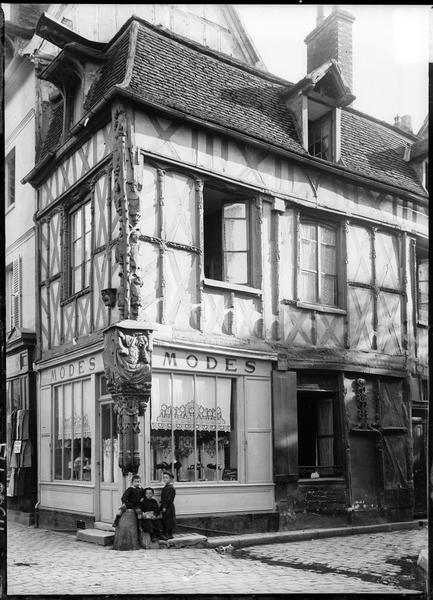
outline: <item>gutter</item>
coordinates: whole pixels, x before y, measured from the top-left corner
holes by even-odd
[[[353,181],[408,198],[423,206],[428,206],[428,197],[418,196],[415,192],[411,192],[406,189],[381,182],[364,175],[357,174],[349,169],[340,165],[331,165],[326,161],[306,154],[304,155],[292,150],[287,150],[218,124],[195,117],[177,109],[160,105],[147,99],[140,98],[133,92],[123,87],[124,83],[116,85],[98,101],[94,107],[90,108],[72,130],[74,134],[79,132],[87,123],[90,118],[100,111],[102,107],[117,95],[121,95],[135,102],[204,128],[213,130],[220,134],[226,135],[237,138],[245,143],[263,148],[274,154],[278,154],[309,167],[314,167]],[[30,182],[47,162],[45,158],[42,163],[38,165],[26,176],[22,179],[21,183]],[[49,155],[58,160],[70,144],[68,143]]]

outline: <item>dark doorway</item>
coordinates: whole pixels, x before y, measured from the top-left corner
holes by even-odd
[[[415,503],[414,510],[414,517],[419,518],[426,517],[427,513],[427,413],[426,409],[417,409],[413,408],[412,425],[413,449],[413,467],[414,489],[414,499]]]

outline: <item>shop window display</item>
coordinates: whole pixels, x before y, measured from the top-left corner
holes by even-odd
[[[230,378],[172,374],[161,374],[155,373],[152,386],[151,421],[151,450],[152,480],[159,480],[163,470],[172,470],[178,482],[192,482],[237,480],[237,452],[234,380]]]
[[[92,477],[91,465],[92,461],[93,415],[92,398],[90,388],[90,379],[73,382],[56,387],[54,393],[54,413],[55,427],[54,460],[54,480],[91,481]]]

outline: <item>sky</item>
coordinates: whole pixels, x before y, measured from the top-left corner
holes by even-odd
[[[353,92],[356,97],[352,107],[394,125],[395,115],[411,115],[414,133],[418,132],[427,114],[428,108],[428,79],[429,23],[432,11],[429,5],[339,5],[352,14],[356,19],[353,25]],[[301,79],[306,73],[306,46],[303,40],[315,27],[318,5],[302,4],[302,0],[296,4],[250,4],[234,5],[257,50],[269,71],[294,83]],[[332,5],[324,5],[325,17],[331,12]]]

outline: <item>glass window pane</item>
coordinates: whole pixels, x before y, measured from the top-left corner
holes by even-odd
[[[90,259],[91,249],[91,233],[89,232],[85,234],[84,243],[84,260],[86,260]]]
[[[75,267],[80,265],[83,259],[82,254],[82,240],[80,237],[80,239],[74,242],[73,247],[73,263],[72,263]]]
[[[224,224],[224,250],[229,251],[244,251],[248,250],[248,245],[247,224],[246,220],[225,219]]]
[[[249,279],[248,276],[248,252],[224,252],[225,262],[225,281],[240,284],[248,284]]]
[[[236,202],[238,203],[224,204],[223,208],[224,212],[224,218],[233,218],[246,219],[246,202]]]
[[[111,418],[111,404],[102,404],[101,408],[101,478],[102,482],[109,483],[113,483],[113,444]]]
[[[62,387],[56,387],[54,390],[54,463],[54,479],[62,479],[62,459],[63,437],[64,425],[63,404]]]
[[[335,275],[336,271],[336,250],[334,246],[329,246],[321,245],[320,249],[321,261],[321,273],[331,274]]]
[[[89,482],[92,478],[92,442],[94,435],[94,417],[93,398],[91,392],[91,384],[90,380],[85,380],[82,382],[83,386],[83,406],[81,419],[83,440],[82,447],[82,479]]]
[[[91,206],[90,202],[85,205],[84,209],[85,227],[85,231],[90,233],[91,229]]]
[[[336,281],[337,281],[335,276],[321,276],[321,303],[328,305],[336,305]]]
[[[73,240],[75,240],[81,237],[82,233],[82,220],[81,211],[78,211],[73,214],[73,225],[72,230]]]
[[[317,271],[317,242],[301,239],[301,268],[313,271]]]
[[[79,267],[73,270],[73,286],[72,293],[74,293],[82,289],[82,282],[81,280],[82,276],[82,272],[81,267]]]
[[[317,227],[315,224],[307,223],[301,223],[300,226],[300,232],[301,238],[303,238],[316,241],[317,239]]]
[[[303,271],[302,270],[300,274],[299,297],[300,299],[306,302],[317,302],[316,279],[316,274]]]
[[[335,246],[336,244],[336,231],[333,229],[326,227],[320,227],[320,239],[321,243],[325,244],[329,244]]]
[[[82,397],[81,388],[81,381],[72,383],[73,391],[73,429],[72,433],[73,443],[73,479],[78,480],[82,480],[82,410],[81,401]]]
[[[63,473],[63,479],[68,480],[72,478],[73,470],[73,426],[72,403],[72,386],[69,384],[63,386],[64,404],[64,427],[63,431],[64,439],[64,450]]]
[[[84,287],[86,287],[90,285],[90,273],[91,261],[89,260],[83,265],[84,269]]]

